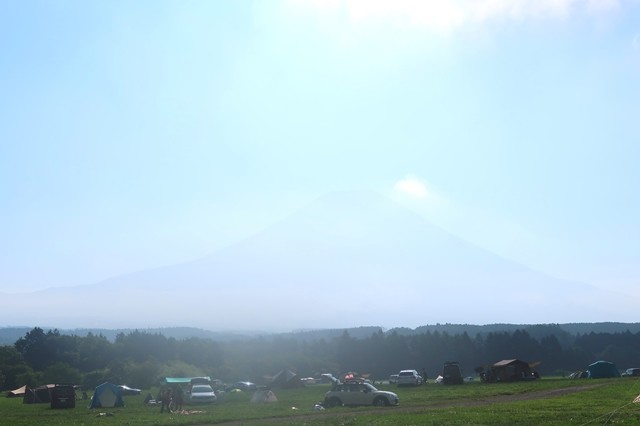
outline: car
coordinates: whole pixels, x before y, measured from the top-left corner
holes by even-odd
[[[389,378],[389,384],[396,384],[398,381],[399,374],[391,374]]]
[[[76,399],[75,386],[68,384],[56,384],[50,391],[50,395],[51,399],[50,404],[50,408],[54,409],[61,408],[75,408],[76,404]]]
[[[398,373],[397,386],[417,386],[422,384],[424,379],[420,376],[416,370],[402,370]]]
[[[194,377],[190,379],[190,385],[192,386],[196,384],[207,384],[211,385],[212,383],[210,377]]]
[[[300,379],[301,382],[306,385],[315,385],[316,383],[316,379],[312,377],[306,377]]]
[[[191,387],[191,391],[189,397],[189,402],[193,404],[204,403],[212,403],[216,402],[217,398],[215,393],[211,386],[207,384],[196,384]]]
[[[460,367],[458,362],[454,361],[444,362],[444,364],[442,372],[443,382],[446,385],[450,385],[463,384],[464,380],[462,376]]]
[[[209,384],[211,385],[214,390],[224,390],[226,386],[224,382],[222,380],[218,379],[213,379]]]
[[[322,374],[321,375],[321,379],[322,383],[329,383],[334,384],[339,380],[330,373],[324,373]]]
[[[396,393],[379,390],[369,383],[362,381],[349,381],[335,384],[330,391],[325,394],[324,403],[325,407],[330,408],[340,406],[354,406],[363,405],[386,406],[398,405],[400,401]]]
[[[640,376],[640,368],[628,368],[626,371],[621,374],[621,375],[626,377],[629,376]]]
[[[121,395],[137,395],[141,394],[141,389],[133,388],[130,387],[126,385],[118,385],[119,390],[120,388]]]
[[[247,381],[239,381],[230,386],[230,389],[238,389],[244,391],[253,391],[257,389],[257,385],[254,383]]]

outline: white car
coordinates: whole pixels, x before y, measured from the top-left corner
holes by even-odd
[[[420,376],[416,370],[402,370],[398,373],[397,386],[417,386],[422,384],[424,379]]]
[[[215,393],[210,385],[206,384],[198,384],[192,386],[189,401],[194,404],[199,403],[212,403],[216,402],[217,398]]]
[[[398,405],[400,401],[396,393],[379,390],[369,383],[361,381],[347,381],[349,382],[335,384],[332,389],[325,394],[324,406],[330,408],[340,406],[372,405],[377,406],[385,406]]]
[[[301,378],[300,381],[306,385],[315,385],[316,383],[316,379],[312,377],[307,377],[305,378]]]

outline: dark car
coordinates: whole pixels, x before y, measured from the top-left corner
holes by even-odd
[[[257,389],[257,385],[254,383],[247,381],[239,381],[230,386],[230,389],[238,389],[244,391],[252,391]]]
[[[75,408],[76,395],[75,391],[75,387],[72,385],[63,385],[57,384],[51,391],[51,397],[50,406],[52,409],[65,408]]]
[[[463,379],[460,368],[458,362],[452,361],[454,362],[445,362],[443,368],[442,375],[444,384],[447,385],[463,384]]]

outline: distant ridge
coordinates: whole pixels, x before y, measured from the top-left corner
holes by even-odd
[[[136,331],[153,334],[160,334],[166,337],[179,340],[191,338],[198,338],[209,339],[219,341],[226,341],[245,340],[263,333],[257,331],[253,332],[220,332],[191,327],[140,328],[128,328],[116,329],[94,328],[62,329],[58,329],[54,327],[48,327],[38,326],[46,332],[57,329],[62,334],[67,335],[86,336],[90,333],[94,335],[101,335],[111,341],[115,341],[116,336],[122,333],[127,334]],[[17,340],[35,327],[8,327],[0,328],[0,345],[12,345]]]
[[[603,322],[599,323],[539,324],[492,324],[484,325],[462,324],[440,324],[420,326],[414,329],[406,328],[394,328],[387,330],[377,326],[368,326],[340,329],[326,329],[295,331],[283,333],[272,333],[256,331],[252,332],[219,332],[190,327],[107,329],[59,329],[60,334],[69,335],[85,336],[90,333],[103,336],[113,342],[117,335],[122,333],[126,334],[137,331],[154,334],[159,334],[179,340],[191,338],[211,339],[217,341],[229,341],[246,340],[257,337],[268,338],[284,337],[302,341],[310,341],[323,339],[327,340],[339,337],[346,333],[352,338],[360,339],[369,337],[375,333],[382,332],[386,334],[395,333],[402,335],[415,335],[438,332],[453,335],[466,333],[472,338],[478,335],[485,335],[489,333],[512,332],[518,330],[526,331],[533,337],[538,339],[552,334],[558,336],[563,335],[574,336],[579,334],[600,333],[640,333],[640,323]],[[20,338],[33,329],[33,327],[5,327],[0,329],[0,345],[12,345]],[[55,329],[50,327],[40,327],[46,332]]]

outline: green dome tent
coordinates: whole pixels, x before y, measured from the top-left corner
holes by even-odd
[[[605,361],[598,361],[589,365],[587,370],[589,378],[605,378],[620,377],[620,374],[617,368],[613,363]]]

